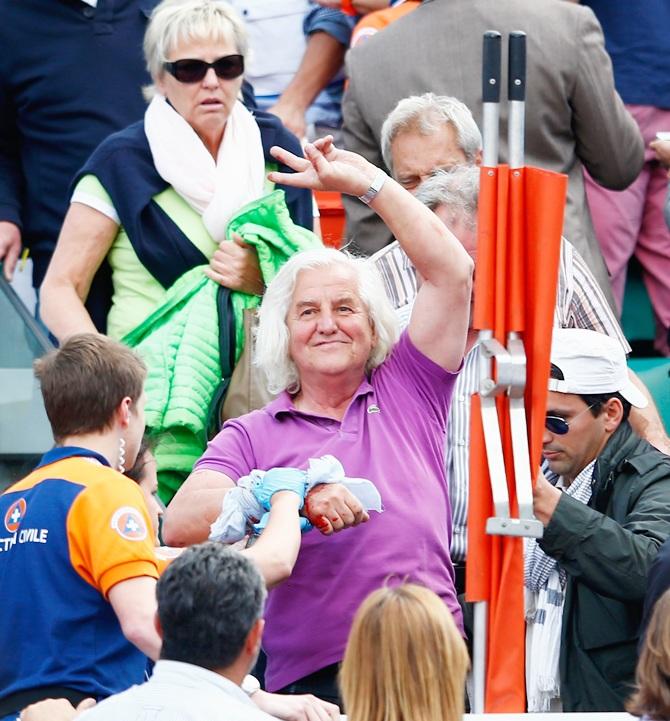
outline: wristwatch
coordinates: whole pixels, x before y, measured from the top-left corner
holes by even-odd
[[[382,188],[387,178],[388,177],[384,171],[378,170],[377,174],[373,180],[370,186],[364,195],[358,197],[361,201],[367,205],[375,198]]]
[[[258,691],[260,690],[261,686],[259,680],[253,676],[248,674],[244,678],[241,685],[242,690],[250,697]]]

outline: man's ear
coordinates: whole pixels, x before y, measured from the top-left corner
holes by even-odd
[[[477,166],[481,166],[482,162],[482,149],[479,149],[476,153],[474,159],[474,164]]]
[[[244,646],[244,651],[251,656],[256,656],[260,649],[261,641],[265,623],[264,619],[258,619],[254,624],[248,634]]]
[[[623,406],[621,402],[618,398],[611,398],[603,405],[601,413],[603,417],[605,430],[611,433],[617,429],[623,420]]]
[[[162,625],[161,624],[158,612],[157,611],[154,615],[154,627],[161,640],[163,639]]]
[[[117,409],[115,414],[120,425],[124,429],[128,427],[132,410],[132,399],[126,395],[122,400]]]

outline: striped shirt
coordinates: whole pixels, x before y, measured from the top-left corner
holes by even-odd
[[[478,390],[479,376],[479,348],[475,345],[465,356],[462,370],[457,379],[445,436],[445,453],[453,522],[451,557],[454,562],[462,562],[466,559],[469,468],[470,396]],[[631,350],[619,325],[597,282],[579,253],[567,240],[562,239],[554,323],[555,327],[591,329],[617,338],[627,354]],[[394,242],[379,251],[369,259],[377,265],[389,297],[395,308],[402,327],[407,325],[417,290],[416,271],[398,243]]]

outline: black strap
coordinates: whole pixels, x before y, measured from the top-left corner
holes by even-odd
[[[76,707],[83,699],[96,696],[90,693],[86,693],[70,688],[58,686],[44,686],[20,691],[0,699],[0,718],[16,712],[17,714],[28,705],[50,698],[64,698],[68,700]]]
[[[217,294],[217,305],[219,336],[219,351],[221,374],[221,381],[214,394],[208,410],[206,427],[208,440],[212,438],[220,431],[221,412],[234,368],[235,361],[236,337],[235,319],[230,289],[220,285]]]

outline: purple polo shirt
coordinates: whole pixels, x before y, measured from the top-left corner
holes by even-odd
[[[226,423],[221,432],[213,439],[195,468],[217,470],[236,480],[253,470],[285,466],[307,468],[308,458],[331,454],[340,460],[347,476],[369,478],[379,488],[385,511],[380,514],[371,511],[369,522],[327,537],[314,530],[303,536],[300,553],[291,578],[270,592],[265,615],[266,623],[263,645],[268,657],[266,684],[271,692],[342,659],[353,616],[366,595],[390,581],[411,581],[428,587],[442,597],[462,630],[462,617],[454,586],[454,574],[449,552],[451,537],[451,512],[445,471],[444,438],[449,406],[456,375],[441,368],[414,347],[405,331],[386,361],[361,383],[341,422],[297,411],[286,393],[262,409]]]

